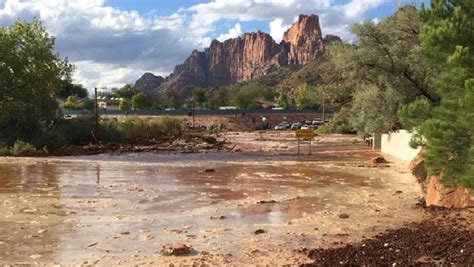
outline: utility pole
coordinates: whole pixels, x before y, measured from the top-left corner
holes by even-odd
[[[99,122],[98,104],[97,86],[96,88],[95,86],[94,90],[94,94],[95,102],[94,100],[95,118],[95,126],[93,136],[95,144],[98,144],[98,140]]]
[[[94,100],[95,118],[95,125],[93,133],[93,136],[95,144],[98,144],[99,140],[99,114],[98,95],[98,89],[96,86],[94,89],[94,94],[95,102]],[[103,87],[99,89],[106,89],[106,87]]]
[[[323,93],[322,109],[322,122],[324,126],[325,123],[325,94]]]
[[[192,121],[193,129],[195,129],[195,102],[193,97],[192,104]]]

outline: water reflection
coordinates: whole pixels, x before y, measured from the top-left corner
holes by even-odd
[[[141,164],[131,159],[127,162],[107,161],[92,162],[88,161],[41,162],[27,161],[0,164],[0,196],[3,209],[0,222],[0,260],[19,262],[26,258],[47,262],[78,261],[92,256],[98,251],[128,251],[138,247],[146,251],[154,248],[143,247],[143,233],[159,237],[161,242],[177,237],[163,235],[163,229],[174,229],[180,225],[193,224],[195,231],[216,227],[216,222],[208,219],[218,208],[227,218],[224,223],[231,225],[267,223],[278,225],[324,208],[327,201],[322,198],[312,197],[296,198],[300,193],[327,188],[340,187],[344,190],[349,187],[363,187],[371,185],[364,177],[330,170],[322,170],[306,164],[285,165],[281,166],[273,164],[248,165],[243,163],[221,164],[217,166],[192,166]],[[267,201],[275,199],[279,200],[275,203],[256,203],[263,200]],[[205,168],[214,168],[216,172],[205,172]]]

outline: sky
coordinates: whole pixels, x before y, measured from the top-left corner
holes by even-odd
[[[202,50],[210,44],[213,39],[224,40],[237,37],[244,33],[258,30],[269,33],[277,42],[281,41],[284,32],[300,14],[315,14],[319,16],[323,35],[330,34],[338,35],[346,42],[357,42],[350,30],[352,24],[366,20],[378,21],[384,17],[393,13],[399,5],[429,3],[429,0],[0,0],[0,25],[5,26],[11,25],[17,19],[30,20],[35,17],[40,20],[48,31],[56,40],[56,51],[75,65],[74,82],[81,84],[90,90],[95,87],[120,87],[128,83],[133,84],[145,71],[166,77],[173,71],[175,65],[183,62],[194,49]]]

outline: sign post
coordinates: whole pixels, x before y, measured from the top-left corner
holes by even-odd
[[[311,142],[312,140],[316,135],[313,129],[308,129],[306,130],[296,130],[295,135],[296,139],[297,137],[298,147],[298,156],[300,153],[300,139],[309,139],[309,155],[311,155]]]

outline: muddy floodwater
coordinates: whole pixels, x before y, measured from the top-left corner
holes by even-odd
[[[406,171],[406,164],[392,160],[387,166],[377,167],[367,165],[367,159],[373,154],[360,145],[342,147],[332,150],[330,145],[321,146],[319,150],[316,145],[312,156],[297,156],[292,153],[266,152],[238,153],[105,155],[64,158],[35,159],[31,158],[0,158],[0,264],[38,263],[119,265],[142,264],[148,265],[173,263],[184,264],[202,263],[215,264],[291,264],[306,262],[305,248],[336,246],[370,236],[389,228],[395,228],[407,222],[421,220],[422,213],[413,206],[421,192],[415,182]],[[195,250],[192,255],[183,257],[161,256],[159,252],[163,244],[176,242],[187,244]],[[257,229],[263,229],[264,233],[255,235]]]

